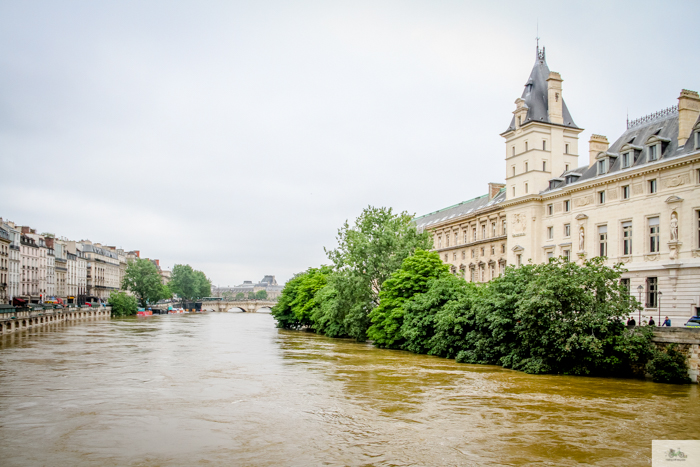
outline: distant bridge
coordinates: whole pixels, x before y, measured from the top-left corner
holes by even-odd
[[[231,309],[235,308],[239,308],[245,312],[250,313],[254,313],[263,308],[272,308],[278,301],[266,300],[254,300],[235,300],[225,301],[221,300],[207,301],[202,301],[201,307],[202,311],[221,312],[227,312]]]

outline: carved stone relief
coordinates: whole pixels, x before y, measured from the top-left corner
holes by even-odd
[[[525,233],[526,228],[527,218],[526,214],[522,213],[514,214],[512,223],[513,229],[514,234],[521,234]]]
[[[576,198],[575,205],[579,207],[582,207],[592,203],[593,201],[593,197],[592,195],[588,195],[580,198]]]
[[[664,188],[671,188],[683,185],[690,182],[689,176],[687,173],[683,173],[664,179],[663,184]]]

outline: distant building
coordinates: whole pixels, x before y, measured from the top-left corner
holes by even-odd
[[[11,240],[8,231],[0,227],[0,303],[6,303],[8,300],[9,267],[10,259],[9,261]]]
[[[263,279],[258,283],[254,283],[251,281],[245,281],[241,284],[233,287],[216,287],[211,289],[214,296],[221,296],[225,293],[230,293],[233,297],[242,292],[247,299],[249,293],[256,293],[262,290],[266,290],[268,299],[276,299],[280,296],[283,286],[279,286],[274,275],[265,275]]]

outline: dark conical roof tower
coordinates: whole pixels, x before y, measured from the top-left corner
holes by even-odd
[[[536,60],[521,97],[524,101],[528,109],[523,125],[532,121],[551,123],[549,115],[548,88],[547,79],[551,73],[546,63],[545,48],[537,46],[536,51]],[[578,128],[574,122],[563,99],[562,100],[562,106],[563,126],[574,128]],[[514,116],[506,132],[516,129]]]

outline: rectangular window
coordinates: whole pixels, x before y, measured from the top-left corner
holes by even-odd
[[[507,224],[506,219],[503,219],[502,224],[502,233],[503,235],[507,235]]]
[[[543,169],[542,169],[545,173],[547,170],[547,162],[545,161],[543,161]]]
[[[475,249],[472,249],[471,252],[471,258],[475,258]]]
[[[525,141],[525,151],[528,151],[528,143],[529,142]]]
[[[565,144],[565,154],[569,154],[569,144],[567,144],[569,143]]]
[[[651,193],[652,194],[657,192],[657,183],[656,179],[652,179],[654,180],[649,180],[649,193]]]
[[[464,249],[462,252],[462,258],[463,260],[466,259],[466,252]]]
[[[464,230],[464,242],[465,244],[468,243],[468,234],[467,230]]]
[[[513,146],[512,149],[512,156],[515,156],[515,146]]]
[[[543,140],[542,145],[543,152],[544,151],[546,151],[546,140]]]
[[[491,255],[494,255],[495,253],[495,247],[493,244],[491,247]]]
[[[458,233],[455,232],[454,235],[454,245],[457,245],[458,243]]]
[[[525,183],[525,193],[527,194],[529,191],[528,187],[528,183]]]
[[[528,172],[529,163],[527,162],[525,162],[525,172]]]
[[[477,239],[477,230],[475,226],[473,229],[473,241],[476,241]]]
[[[647,291],[647,299],[646,308],[656,308],[658,304],[658,277],[649,277],[646,279]]]
[[[627,153],[623,153],[622,156],[622,168],[628,168],[630,165],[630,154],[629,152]]]
[[[620,282],[621,286],[626,290],[628,294],[629,294],[631,290],[630,287],[631,287],[630,280],[629,278],[624,278],[620,280]]]
[[[552,239],[553,237],[553,227],[549,226],[551,227],[547,227],[547,237],[548,239]]]
[[[697,224],[696,224],[698,236],[698,241],[697,245],[699,249],[700,247],[700,211],[696,211],[697,220],[696,218],[696,220]]]
[[[449,234],[446,234],[445,237],[445,246],[448,247],[450,246],[450,238]]]
[[[605,159],[598,161],[597,168],[598,166],[598,175],[601,175],[606,173],[606,163]]]
[[[607,225],[603,225],[598,227],[599,252],[599,256],[604,257],[608,257],[607,239],[608,241],[607,232]]]
[[[598,193],[598,200],[599,204],[604,204],[605,202],[605,191],[601,191],[599,192]]]
[[[660,251],[659,234],[659,217],[648,218],[649,226],[649,253],[657,253]]]
[[[453,261],[456,261],[457,260],[457,256],[456,252],[454,253],[453,254]]]
[[[566,212],[570,212],[571,208],[571,201],[569,200],[565,200],[564,203],[564,211]]]
[[[571,228],[570,224],[565,224],[564,227],[564,235],[565,237],[569,237],[570,236]]]
[[[565,164],[565,171],[567,171],[568,173],[569,169],[569,164]]]
[[[442,237],[438,237],[438,249],[441,248],[442,248]]]
[[[632,255],[632,222],[622,222],[623,238],[623,255],[626,256]]]
[[[625,199],[629,199],[630,197],[630,189],[629,185],[622,187],[622,198]]]
[[[481,236],[482,234],[482,239],[485,239],[486,237],[486,225],[484,224],[481,225],[482,229]]]
[[[496,223],[494,222],[493,221],[491,225],[492,229],[492,237],[495,237],[497,234],[496,227]]]
[[[562,255],[567,262],[570,261],[571,257],[571,252],[569,249],[565,249],[564,251],[563,249],[563,255]]]
[[[547,214],[549,215],[553,215],[553,204],[549,204],[548,206],[547,204]]]
[[[485,249],[483,246],[481,249],[481,255],[482,257],[485,256]]]
[[[515,176],[516,174],[516,169],[514,165],[512,168],[512,175]]]
[[[700,149],[700,131],[696,132],[695,133],[695,147],[696,149]]]
[[[515,190],[516,190],[515,186],[512,187],[512,193],[514,197],[516,194]]]
[[[547,259],[549,260],[553,258],[553,253],[552,251],[548,251],[547,254]]]
[[[505,253],[506,249],[506,245],[505,244],[501,244],[501,252],[504,253]]]
[[[653,146],[649,146],[648,149],[649,161],[655,161],[657,158],[657,145],[651,145]]]
[[[522,256],[521,254],[517,254],[516,257],[516,264],[518,267],[521,266],[522,262]]]

